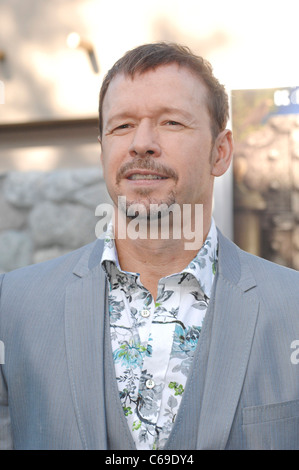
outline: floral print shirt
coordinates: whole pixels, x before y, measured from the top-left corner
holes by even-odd
[[[124,272],[119,265],[114,239],[108,231],[105,238],[102,264],[109,282],[109,307],[111,342],[117,382],[121,404],[137,449],[158,450],[163,448],[170,433],[180,405],[195,350],[210,297],[218,259],[218,241],[215,223],[213,218],[209,233],[203,245],[195,257],[184,270],[160,279],[156,301],[142,284],[138,273]]]

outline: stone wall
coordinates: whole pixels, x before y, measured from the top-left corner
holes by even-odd
[[[95,240],[95,227],[98,219],[95,215],[95,207],[102,202],[110,202],[102,176],[100,168],[80,168],[69,170],[58,170],[50,172],[9,172],[0,175],[0,272],[7,272],[20,267],[50,259],[59,256]]]

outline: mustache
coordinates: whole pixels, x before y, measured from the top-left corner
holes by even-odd
[[[117,183],[121,182],[120,181],[127,172],[133,170],[146,170],[155,172],[163,174],[163,176],[167,177],[172,178],[176,181],[178,180],[178,176],[176,172],[172,169],[162,164],[158,163],[154,160],[147,159],[141,158],[143,159],[137,159],[131,162],[126,163],[120,167],[117,173],[116,178]]]

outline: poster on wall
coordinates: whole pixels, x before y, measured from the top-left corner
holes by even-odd
[[[232,124],[235,143],[234,166],[234,240],[242,248],[252,253],[284,265],[299,269],[299,86],[281,88],[241,90],[232,90]]]

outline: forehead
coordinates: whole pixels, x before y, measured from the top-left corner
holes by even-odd
[[[161,65],[155,69],[151,69],[142,73],[136,73],[133,77],[120,73],[113,78],[109,86],[103,102],[103,112],[104,118],[109,114],[120,111],[129,106],[144,106],[149,109],[153,108],[159,105],[163,107],[173,106],[191,109],[200,106],[201,110],[205,107],[208,92],[206,87],[198,75],[186,67],[177,64]]]

